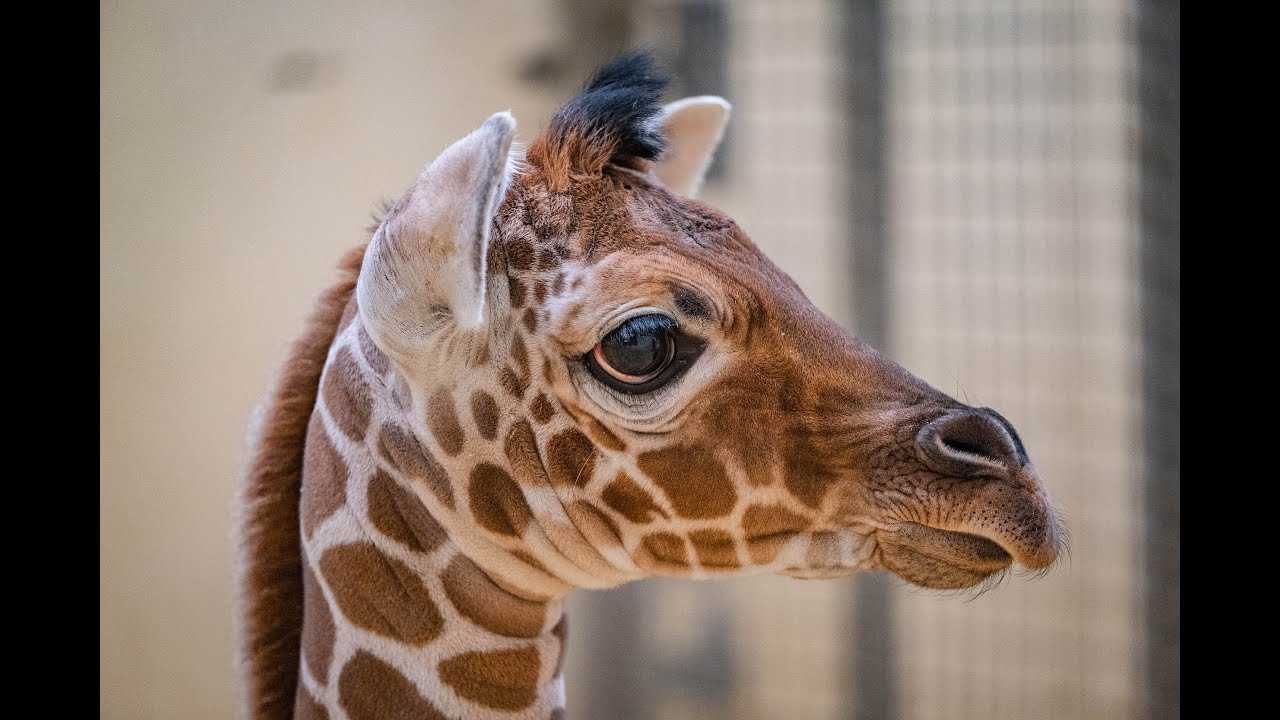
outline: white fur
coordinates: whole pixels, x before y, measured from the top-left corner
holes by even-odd
[[[418,354],[422,341],[447,322],[462,330],[478,329],[485,324],[486,262],[492,220],[519,165],[510,152],[517,123],[508,111],[491,115],[480,127],[445,150],[422,173],[392,214],[384,220],[368,247],[356,290],[362,319],[379,346],[402,361]]]
[[[715,96],[696,96],[675,101],[664,106],[657,119],[667,138],[667,145],[653,172],[674,192],[692,197],[699,189],[729,120],[731,106],[725,99]]]

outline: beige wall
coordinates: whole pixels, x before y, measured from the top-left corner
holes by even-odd
[[[228,504],[241,461],[248,417],[266,389],[274,366],[343,250],[361,241],[376,201],[401,192],[424,163],[495,110],[513,109],[527,141],[552,110],[547,98],[514,83],[514,70],[540,39],[548,15],[541,2],[295,2],[209,3],[203,2],[103,2],[101,13],[101,420],[100,701],[103,718],[225,718],[234,716]],[[307,86],[280,92],[280,56],[302,51],[317,57],[309,86],[304,66],[283,79]]]

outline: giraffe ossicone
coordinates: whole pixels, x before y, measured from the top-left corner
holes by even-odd
[[[969,407],[936,390],[834,323],[722,213],[689,197],[699,186],[728,119],[728,104],[717,97],[658,103],[665,82],[648,56],[636,53],[609,64],[549,122],[522,159],[511,156],[516,120],[500,112],[437,157],[382,219],[368,244],[344,258],[342,281],[323,295],[309,325],[283,365],[241,494],[240,616],[248,716],[255,718],[563,718],[564,597],[573,587],[604,588],[655,574],[691,579],[770,572],[815,579],[880,568],[932,589],[970,587],[1016,564],[1042,570],[1056,561],[1061,537],[1050,500],[1011,424],[991,409]]]

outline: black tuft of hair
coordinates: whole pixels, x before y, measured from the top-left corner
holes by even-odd
[[[584,119],[596,131],[616,141],[614,155],[652,160],[660,155],[665,145],[665,139],[653,120],[660,110],[660,98],[669,81],[650,51],[637,51],[617,58],[600,69],[580,94],[566,105],[565,110],[571,112],[575,120]]]
[[[660,98],[669,81],[650,51],[636,51],[619,57],[601,68],[577,96],[568,101],[552,119],[548,127],[547,136],[552,153],[565,153],[572,166],[598,171],[600,165],[612,159],[640,158],[648,160],[656,159],[665,148],[665,138],[654,120],[660,111]]]

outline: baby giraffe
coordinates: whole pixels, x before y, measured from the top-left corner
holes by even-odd
[[[765,573],[824,579],[881,568],[927,588],[968,588],[1015,564],[1041,570],[1056,561],[1060,535],[1050,500],[1013,426],[995,411],[964,405],[925,383],[831,321],[726,215],[693,199],[728,119],[729,104],[712,96],[659,104],[665,81],[648,55],[633,54],[611,63],[555,115],[521,160],[511,155],[516,123],[509,113],[496,113],[437,157],[384,216],[369,242],[341,261],[342,279],[322,295],[265,408],[240,498],[239,615],[248,718],[265,719],[564,718],[565,595],[575,587],[604,588],[655,575],[696,579]]]

